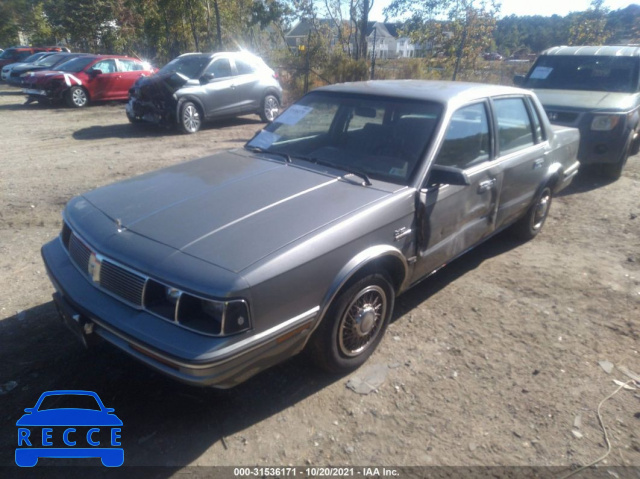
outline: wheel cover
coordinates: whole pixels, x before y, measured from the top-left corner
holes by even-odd
[[[274,97],[270,96],[265,99],[264,110],[265,116],[269,121],[273,121],[277,116],[279,112],[279,103]]]
[[[549,210],[551,199],[551,194],[549,189],[545,189],[538,200],[537,204],[535,205],[534,212],[532,216],[532,230],[539,230],[542,226],[545,220]]]
[[[183,115],[183,124],[186,130],[190,132],[194,132],[198,131],[201,123],[200,116],[199,112],[196,107],[192,105],[189,105],[184,108]]]
[[[353,357],[360,355],[374,343],[381,330],[387,310],[387,295],[383,288],[376,285],[371,285],[358,292],[348,306],[340,320],[338,331],[338,345],[341,353],[346,356]]]
[[[84,91],[80,88],[77,88],[73,90],[72,95],[72,100],[75,105],[79,106],[83,106],[85,105],[87,101],[87,97]]]

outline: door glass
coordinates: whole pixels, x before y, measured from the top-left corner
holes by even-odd
[[[221,59],[217,59],[206,69],[205,73],[210,73],[214,74],[215,79],[232,76],[231,66],[229,60],[225,58]]]
[[[478,103],[461,108],[454,113],[450,121],[444,141],[435,161],[438,165],[447,166],[465,169],[483,162],[489,160],[489,131],[487,111],[484,103]]]
[[[140,71],[144,69],[142,64],[132,60],[127,60],[121,59],[120,58],[119,63],[121,67],[121,71],[125,72],[134,71]]]
[[[250,74],[254,72],[254,67],[252,66],[248,63],[242,60],[236,59],[235,58],[235,63],[238,73],[238,75],[241,75]]]
[[[528,147],[534,144],[533,129],[524,102],[522,98],[505,98],[494,101],[496,115],[498,126],[498,131],[500,154],[503,155]]]
[[[111,59],[109,60],[104,60],[97,63],[90,69],[94,70],[98,70],[103,71],[101,72],[105,74],[110,73],[115,73],[116,71],[115,61]]]

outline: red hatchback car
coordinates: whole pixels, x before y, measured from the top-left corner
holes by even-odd
[[[111,100],[127,100],[129,90],[139,77],[151,75],[157,70],[147,63],[137,59],[124,56],[106,55],[88,55],[73,59],[60,65],[56,71],[49,71],[33,72],[24,77],[22,84],[24,93],[28,95],[29,100],[36,100],[41,103],[49,103],[64,100],[69,106],[78,108],[86,106],[89,102]]]

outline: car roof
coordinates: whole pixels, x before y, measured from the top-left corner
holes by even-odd
[[[447,103],[453,102],[458,103],[471,101],[499,95],[520,94],[531,95],[529,91],[517,88],[495,85],[464,82],[446,81],[412,80],[375,80],[369,81],[338,84],[319,88],[313,91],[324,91],[354,94],[362,94],[386,96],[400,98],[426,100]]]
[[[542,52],[541,55],[568,55],[591,56],[640,56],[640,46],[636,45],[609,45],[607,46],[556,46]]]

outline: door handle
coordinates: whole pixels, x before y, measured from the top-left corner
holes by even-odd
[[[540,168],[544,165],[544,158],[542,158],[535,160],[533,163],[533,168],[534,170]]]
[[[487,191],[491,189],[495,184],[496,180],[494,179],[490,179],[492,180],[486,180],[479,183],[478,192],[478,193],[482,193]]]

